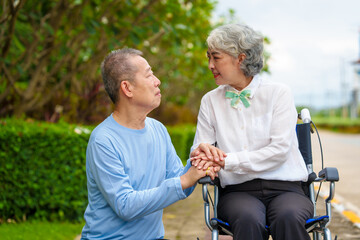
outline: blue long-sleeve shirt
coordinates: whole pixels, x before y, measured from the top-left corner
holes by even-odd
[[[155,239],[164,237],[164,229],[162,221],[163,208],[190,195],[194,187],[182,191],[180,176],[184,174],[190,166],[189,160],[185,168],[184,168],[173,146],[169,135],[165,127],[159,122],[151,118],[146,118],[145,127],[140,130],[130,129],[122,126],[115,121],[112,114],[95,128],[90,137],[86,154],[86,165],[88,196],[89,202],[84,215],[86,223],[82,232],[82,239]]]

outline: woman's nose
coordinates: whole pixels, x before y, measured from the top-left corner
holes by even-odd
[[[208,63],[208,67],[210,70],[214,69],[214,65],[211,59],[210,59]]]

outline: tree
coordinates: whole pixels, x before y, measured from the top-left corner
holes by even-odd
[[[99,70],[100,63],[106,54],[111,50],[124,47],[131,47],[141,50],[152,66],[155,73],[162,82],[163,104],[154,114],[160,118],[170,106],[185,106],[196,115],[200,100],[203,94],[215,86],[210,73],[207,68],[205,39],[213,26],[210,21],[215,2],[208,0],[117,0],[59,0],[47,1],[25,0],[4,0],[0,9],[1,14],[0,21],[0,116],[27,116],[42,120],[56,121],[61,113],[67,122],[95,123],[101,121],[111,110],[111,103],[104,90]]]

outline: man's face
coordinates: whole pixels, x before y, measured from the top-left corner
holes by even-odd
[[[154,75],[149,64],[143,57],[139,56],[135,56],[132,60],[134,65],[136,65],[137,71],[135,75],[133,86],[133,103],[140,107],[142,107],[150,111],[154,109],[160,105],[161,99],[161,95],[159,87],[161,83],[159,79]]]

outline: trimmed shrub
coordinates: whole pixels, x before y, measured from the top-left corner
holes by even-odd
[[[360,133],[360,118],[355,119],[336,117],[313,117],[312,119],[318,128],[326,129],[337,132],[348,133],[353,133],[357,134]]]
[[[19,221],[29,219],[52,220],[64,220],[77,221],[82,220],[87,203],[86,172],[86,148],[92,127],[81,127],[64,123],[53,124],[42,122],[29,122],[11,119],[1,119],[0,124],[0,222],[10,218]],[[195,131],[195,126],[168,127],[172,141],[179,156],[185,162],[188,158]]]
[[[85,153],[88,139],[90,135],[90,130],[66,124],[52,124],[36,122],[27,122],[7,119],[1,121],[0,130],[0,218],[4,219],[11,218],[18,220],[29,218],[56,220],[81,220],[87,201],[87,196],[85,166]]]
[[[195,134],[195,126],[193,125],[183,125],[181,126],[167,127],[170,136],[173,144],[176,150],[178,155],[183,162],[185,164],[190,154],[190,149],[193,144],[193,142]]]

